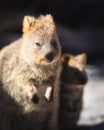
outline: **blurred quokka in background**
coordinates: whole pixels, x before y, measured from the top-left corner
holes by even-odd
[[[61,62],[60,58],[61,52],[61,47],[57,36],[56,29],[52,15],[41,15],[40,17],[36,18],[32,16],[25,16],[23,22],[23,36],[19,39],[7,46],[3,48],[0,52],[0,108],[0,129],[5,130],[43,130],[41,129],[50,130],[57,130],[57,118],[59,102],[59,80],[61,69]],[[16,103],[18,105],[12,105]],[[4,115],[5,112],[5,117]]]
[[[70,128],[71,127],[75,126],[77,121],[78,121],[82,107],[82,103],[83,91],[85,85],[87,81],[87,76],[85,70],[87,57],[86,54],[80,54],[75,56],[68,54],[64,54],[62,57],[62,67],[61,80],[60,97],[59,117],[59,127],[61,130],[65,129],[65,130]]]

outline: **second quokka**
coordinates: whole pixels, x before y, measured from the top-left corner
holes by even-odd
[[[3,117],[2,112],[7,112],[2,109],[0,115],[1,117],[5,118],[4,120],[0,120],[0,127],[2,130],[6,129],[5,127],[11,128],[9,129],[12,130],[27,130],[36,129],[34,130],[39,130],[43,129],[43,124],[46,124],[45,129],[51,130],[52,129],[56,130],[57,128],[57,112],[59,103],[59,80],[61,69],[60,54],[61,56],[61,47],[57,36],[56,29],[53,19],[51,15],[49,15],[43,16],[43,15],[38,18],[37,18],[30,16],[26,16],[24,17],[23,26],[23,37],[3,48],[0,53],[0,82],[2,87],[0,87],[1,92],[3,96],[2,97],[2,102],[0,102],[0,103],[2,107],[7,107],[8,111],[11,109],[11,113],[9,118]],[[9,102],[9,105],[5,106],[6,102],[2,90],[8,95],[19,105],[22,110],[22,114],[29,114],[29,119],[25,122],[22,119],[21,113],[19,114],[19,118],[17,113],[19,113],[19,107],[16,111],[14,116],[14,114],[13,110],[15,106],[11,107],[11,102]],[[14,122],[14,118],[16,118],[22,120],[22,122],[18,124],[17,122]],[[17,125],[11,125],[11,119],[13,123],[17,123]],[[7,126],[6,122],[8,122],[8,126]],[[46,101],[50,101],[49,103]],[[28,126],[27,128],[26,126],[27,124]],[[25,124],[25,127],[24,126],[23,124]]]
[[[82,102],[83,94],[83,90],[85,85],[87,81],[87,75],[85,71],[87,57],[86,54],[83,53],[75,56],[70,54],[64,54],[62,57],[62,66],[61,80],[60,97],[59,117],[59,127],[61,130],[66,129],[64,130],[69,130],[70,128],[75,126],[80,116],[80,113],[82,109],[83,104]]]

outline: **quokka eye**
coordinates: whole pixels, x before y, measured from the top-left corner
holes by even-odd
[[[37,42],[35,43],[39,48],[41,45],[41,44]]]
[[[57,43],[54,39],[52,42],[51,40],[51,44],[56,50],[57,48]]]

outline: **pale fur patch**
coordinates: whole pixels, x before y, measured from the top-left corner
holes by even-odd
[[[48,86],[45,93],[45,98],[47,101],[51,101],[50,100],[52,93],[52,86]]]

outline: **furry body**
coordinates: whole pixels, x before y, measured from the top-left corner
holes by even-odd
[[[25,16],[23,23],[23,37],[3,48],[0,53],[0,84],[1,82],[0,91],[0,109],[6,106],[7,108],[0,110],[0,116],[4,119],[0,119],[0,128],[3,130],[32,130],[53,129],[57,130],[57,113],[59,102],[59,79],[61,68],[61,64],[60,59],[61,49],[60,44],[58,40],[55,26],[51,15],[44,16],[40,16],[39,18],[35,18],[30,16]],[[48,103],[44,97],[48,86],[53,88],[53,93],[52,91],[53,100]],[[4,118],[3,113],[5,113]]]

